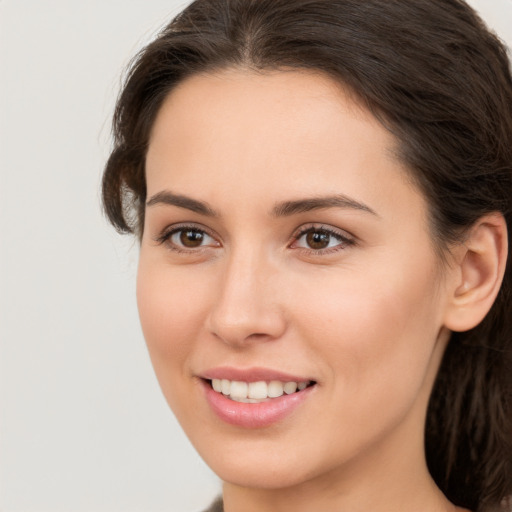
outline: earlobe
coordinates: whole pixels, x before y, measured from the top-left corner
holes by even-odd
[[[466,331],[478,325],[484,318],[490,309],[499,291],[504,276],[508,250],[506,221],[501,213],[493,213],[483,217],[474,225],[465,241],[460,247],[456,266],[453,270],[455,276],[449,299],[449,306],[446,311],[445,326],[453,331]]]

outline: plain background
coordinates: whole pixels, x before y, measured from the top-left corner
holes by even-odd
[[[220,491],[220,483],[197,456],[166,406],[154,377],[139,326],[135,302],[136,241],[116,235],[100,214],[99,188],[101,171],[109,150],[109,122],[123,69],[132,55],[150,39],[158,28],[188,2],[171,0],[0,0],[0,512],[120,512],[199,511]],[[512,0],[472,0],[489,24],[512,46]]]

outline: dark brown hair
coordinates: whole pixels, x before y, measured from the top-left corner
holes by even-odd
[[[398,140],[401,158],[429,202],[433,237],[441,251],[460,239],[478,219],[489,212],[502,212],[512,233],[512,78],[506,49],[467,4],[460,0],[196,0],[170,23],[134,60],[118,102],[114,118],[114,147],[103,174],[103,205],[110,221],[120,232],[142,233],[146,193],[144,165],[151,127],[164,99],[177,83],[196,73],[238,67],[260,71],[292,68],[317,70],[327,74],[353,92]],[[453,503],[476,511],[495,506],[512,491],[512,271],[509,257],[504,282],[493,307],[482,323],[471,331],[452,334],[430,401],[426,427],[426,449],[428,465],[435,481]]]

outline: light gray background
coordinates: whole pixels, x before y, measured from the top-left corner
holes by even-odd
[[[137,254],[135,241],[117,236],[101,216],[99,206],[100,175],[109,149],[109,122],[122,70],[130,58],[172,14],[188,2],[175,0],[0,0],[0,512],[86,512],[198,511],[220,491],[220,483],[196,455],[164,402],[152,371],[138,323],[134,292]],[[512,45],[512,0],[472,0],[473,4],[508,43]]]

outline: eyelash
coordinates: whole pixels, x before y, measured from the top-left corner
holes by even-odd
[[[356,244],[356,240],[351,236],[342,233],[324,225],[311,225],[303,227],[292,236],[292,240],[287,246],[304,252],[309,255],[323,255],[333,253],[347,248]],[[215,237],[203,228],[193,225],[179,225],[163,231],[155,240],[159,245],[167,244],[170,250],[179,253],[197,253],[206,249],[209,246],[200,246],[196,248],[186,248],[171,242],[171,238],[176,234],[188,231],[205,235],[215,240]],[[310,233],[322,233],[327,235],[332,238],[336,239],[339,243],[333,247],[329,247],[321,249],[316,249],[305,247],[293,247],[293,245],[298,243],[301,239]]]
[[[325,234],[332,238],[336,239],[339,243],[333,247],[329,247],[321,249],[315,249],[306,247],[298,248],[309,255],[325,255],[334,253],[345,249],[356,244],[356,240],[351,236],[338,231],[323,225],[310,225],[302,228],[292,236],[292,241],[289,247],[291,247],[310,233],[320,233]]]
[[[172,242],[171,239],[174,235],[183,232],[192,232],[206,235],[215,240],[215,237],[206,230],[195,225],[180,225],[170,228],[172,229],[166,228],[156,240],[157,243],[161,245],[166,244],[170,250],[180,253],[189,253],[193,252],[196,253],[205,249],[208,246],[202,246],[195,248],[188,248],[180,246]]]

